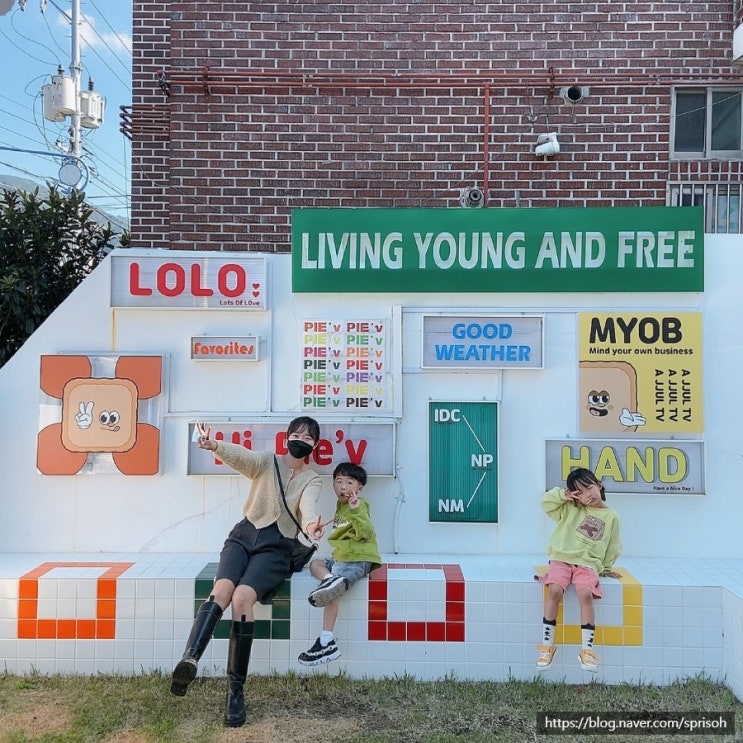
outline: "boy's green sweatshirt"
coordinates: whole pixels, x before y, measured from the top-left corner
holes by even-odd
[[[620,538],[620,524],[618,514],[612,508],[591,508],[564,498],[562,487],[556,487],[546,492],[542,500],[542,508],[557,524],[547,546],[547,553],[550,559],[593,568],[599,575],[612,568],[622,549]]]
[[[382,564],[377,545],[375,531],[370,516],[370,509],[368,501],[360,497],[357,509],[351,509],[347,503],[339,501],[337,503],[332,532],[328,540],[333,550],[333,559],[342,562],[371,562],[375,569]]]

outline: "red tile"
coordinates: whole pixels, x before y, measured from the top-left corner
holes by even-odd
[[[403,641],[407,640],[406,622],[396,621],[388,623],[388,641]]]
[[[387,625],[386,621],[370,621],[368,624],[368,640],[373,641],[387,641]]]
[[[386,581],[369,581],[369,600],[381,600],[386,601],[387,597],[387,587],[388,585]]]
[[[453,582],[447,581],[446,586],[446,602],[464,602],[465,598],[465,586],[463,582]]]
[[[387,620],[387,601],[369,601],[368,612],[368,616],[369,620]]]
[[[445,627],[443,622],[427,622],[427,634],[426,639],[431,642],[443,642],[445,639]]]
[[[462,602],[451,602],[447,601],[445,611],[445,617],[447,622],[464,622],[465,616],[465,604]]]
[[[421,641],[442,642],[446,640],[463,642],[464,638],[465,600],[465,585],[461,567],[455,564],[413,563],[396,564],[389,563],[370,575],[369,586],[368,634],[370,639],[385,639],[391,641]],[[445,612],[446,622],[414,622],[396,621],[386,623],[386,637],[378,625],[387,619],[388,571],[397,569],[422,569],[443,574],[445,581]]]
[[[426,641],[426,622],[407,622],[407,641]]]
[[[465,642],[465,627],[464,623],[447,623],[446,628],[446,640],[450,642]]]

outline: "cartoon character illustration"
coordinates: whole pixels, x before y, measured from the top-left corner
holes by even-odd
[[[635,368],[626,361],[579,361],[579,427],[581,431],[600,432],[633,432],[646,423],[645,417],[637,411],[637,374]]]
[[[42,407],[55,411],[59,420],[42,427],[38,434],[37,451],[37,466],[40,472],[49,475],[74,475],[82,470],[92,453],[110,453],[116,468],[125,475],[152,475],[159,471],[159,428],[142,420],[141,402],[158,397],[162,389],[162,356],[121,356],[116,359],[112,376],[93,376],[96,357],[69,355],[41,356],[40,386],[43,393],[60,402]]]

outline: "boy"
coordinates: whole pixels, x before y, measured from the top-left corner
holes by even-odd
[[[543,643],[537,646],[539,653],[536,665],[539,670],[545,670],[552,662],[555,651],[554,636],[559,605],[568,586],[572,583],[576,590],[580,608],[582,647],[578,657],[582,669],[594,673],[598,671],[598,658],[593,649],[595,626],[594,599],[600,599],[602,595],[599,577],[603,575],[616,578],[621,577],[611,570],[621,551],[619,520],[617,513],[605,504],[605,489],[592,471],[579,467],[567,475],[566,488],[556,487],[547,492],[542,499],[542,508],[557,524],[548,545],[549,566],[547,574],[536,578],[548,587],[544,602],[543,629]]]
[[[310,564],[310,572],[321,582],[309,595],[308,600],[313,606],[324,607],[322,632],[310,649],[300,654],[298,660],[301,665],[313,666],[329,662],[340,657],[341,653],[335,641],[333,632],[338,613],[341,596],[355,583],[381,565],[374,528],[371,521],[368,501],[358,496],[367,481],[366,471],[361,467],[350,462],[338,464],[333,473],[333,486],[337,499],[333,530],[328,540],[333,550],[331,559],[315,559]]]

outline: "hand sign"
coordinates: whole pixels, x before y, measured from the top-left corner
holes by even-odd
[[[79,428],[82,429],[87,429],[91,426],[93,418],[92,414],[94,402],[90,400],[86,405],[82,400],[79,404],[79,412],[75,415],[75,419]]]
[[[323,516],[319,515],[316,523],[314,523],[308,530],[308,534],[315,540],[321,539],[324,533],[324,528],[328,525],[332,523],[333,519],[326,522],[321,521]]]
[[[639,426],[647,424],[644,416],[638,412],[632,412],[627,408],[623,408],[620,417],[620,422],[626,426]]]
[[[204,426],[201,422],[196,421],[194,425],[194,433],[193,431],[194,440],[199,448],[214,451],[217,447],[216,443],[212,444],[210,437],[211,427]]]

